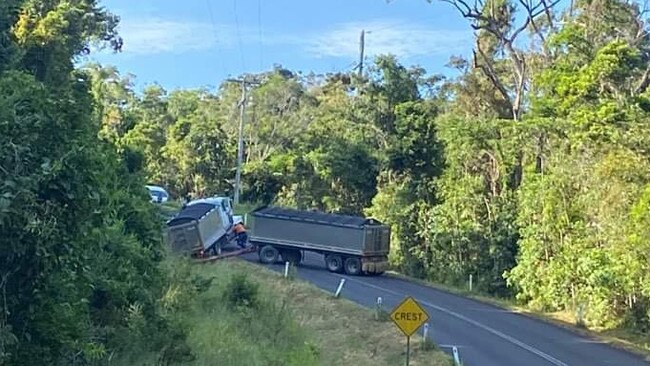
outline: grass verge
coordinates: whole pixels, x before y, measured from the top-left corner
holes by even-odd
[[[643,334],[639,334],[626,329],[592,329],[577,325],[576,316],[567,311],[553,312],[552,313],[536,311],[520,305],[509,299],[498,298],[481,293],[471,292],[467,289],[460,288],[428,281],[412,277],[393,271],[388,271],[388,275],[406,280],[447,292],[469,298],[508,310],[558,326],[581,335],[591,337],[602,341],[610,345],[639,355],[650,361],[650,336]]]
[[[334,365],[351,364],[360,366],[401,364],[405,356],[405,339],[392,323],[374,321],[374,311],[359,306],[345,299],[335,299],[329,294],[302,281],[284,279],[277,273],[237,259],[229,259],[210,264],[194,266],[194,273],[203,278],[215,277],[215,284],[197,300],[198,304],[188,319],[191,324],[190,342],[196,349],[197,359],[195,365],[244,365]],[[229,279],[243,274],[259,289],[259,296],[266,309],[259,307],[247,313],[248,317],[228,309],[223,301]],[[413,339],[411,354],[411,365],[452,365],[451,360],[443,353],[435,349],[423,349],[420,339]]]
[[[234,206],[233,210],[235,215],[243,215],[251,212],[262,205],[262,204],[246,202],[241,202],[241,203]]]

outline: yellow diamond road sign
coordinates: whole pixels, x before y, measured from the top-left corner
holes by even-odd
[[[425,310],[411,297],[409,296],[391,312],[391,318],[401,331],[408,337],[415,333],[419,327],[427,321],[429,317]]]

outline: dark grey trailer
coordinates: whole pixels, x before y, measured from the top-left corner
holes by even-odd
[[[260,261],[264,263],[275,263],[280,259],[298,264],[302,259],[304,250],[324,254],[326,267],[333,272],[345,272],[351,275],[366,273],[382,274],[388,267],[388,257],[390,246],[390,228],[375,219],[355,216],[342,215],[311,211],[305,211],[276,207],[262,207],[250,213],[252,220],[250,241],[257,246]]]
[[[229,235],[230,222],[224,220],[221,210],[221,206],[208,203],[197,203],[184,208],[173,218],[167,222],[167,240],[173,251],[192,254],[194,256],[202,256],[206,253],[211,253],[215,255],[221,254],[221,247],[230,240]]]

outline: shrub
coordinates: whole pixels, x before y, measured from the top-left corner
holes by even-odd
[[[423,351],[428,351],[437,350],[437,346],[436,345],[431,339],[432,338],[426,337],[428,338],[423,338],[420,344],[420,349]]]
[[[246,275],[241,273],[237,273],[231,277],[230,281],[225,288],[224,294],[228,304],[232,308],[245,307],[256,308],[259,304],[259,286],[248,279]]]

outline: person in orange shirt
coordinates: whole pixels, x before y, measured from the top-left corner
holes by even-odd
[[[234,231],[236,235],[237,245],[241,247],[241,248],[245,248],[247,243],[248,239],[247,233],[243,223],[239,223],[237,224],[236,224],[233,230]]]

